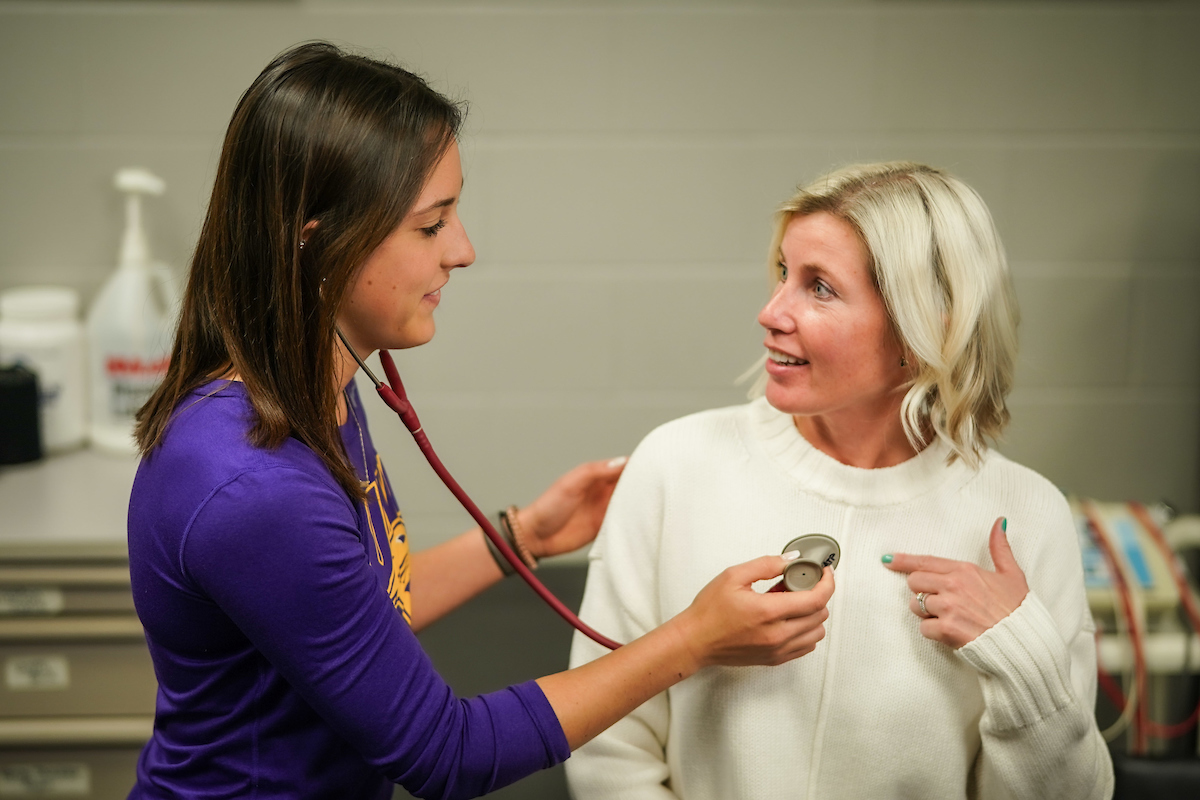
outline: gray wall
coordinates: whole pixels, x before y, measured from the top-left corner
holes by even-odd
[[[300,39],[327,38],[397,60],[427,75],[438,88],[470,102],[463,215],[480,257],[475,266],[454,276],[438,312],[439,337],[430,345],[399,360],[432,439],[485,507],[530,500],[554,475],[579,460],[628,452],[652,426],[690,411],[741,401],[730,381],[761,352],[755,312],[766,296],[763,263],[772,208],[799,182],[847,161],[913,158],[949,168],[980,189],[996,217],[1013,265],[1023,312],[1023,354],[1005,451],[1068,489],[1108,499],[1167,497],[1187,511],[1200,510],[1200,8],[1185,3],[931,2],[658,2],[651,9],[632,2],[313,2],[0,2],[0,289],[38,281],[73,285],[89,300],[114,264],[122,207],[110,181],[118,166],[144,164],[168,179],[168,195],[148,208],[155,249],[182,272],[200,223],[224,126],[239,94],[275,53]],[[418,543],[436,541],[468,524],[452,499],[431,480],[397,423],[374,404],[374,428]]]

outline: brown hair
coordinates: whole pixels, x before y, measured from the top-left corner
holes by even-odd
[[[268,65],[239,100],[226,134],[209,206],[194,254],[166,378],[137,415],[136,438],[144,455],[161,443],[175,408],[192,389],[232,369],[242,380],[256,415],[250,436],[256,447],[275,448],[292,435],[313,449],[351,496],[362,494],[337,431],[334,341],[337,308],[363,262],[404,219],[431,172],[458,133],[464,111],[413,74],[389,64],[344,52],[329,43],[313,42],[288,49]],[[304,226],[312,220],[318,223],[300,248]]]

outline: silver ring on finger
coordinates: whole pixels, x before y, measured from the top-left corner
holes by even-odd
[[[930,613],[926,606],[927,593],[923,592],[919,592],[916,596],[917,603],[924,617],[928,618],[932,618],[934,615]]]

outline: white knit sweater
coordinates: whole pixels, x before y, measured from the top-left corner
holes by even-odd
[[[662,426],[645,438],[626,466],[593,551],[581,616],[601,632],[625,642],[645,633],[684,609],[710,579],[727,566],[778,551],[793,537],[818,531],[837,538],[842,550],[825,638],[814,652],[780,667],[708,668],[651,700],[577,752],[566,765],[572,791],[577,800],[680,797],[689,800],[816,798],[1107,798],[1113,791],[1112,764],[1093,717],[1096,676],[1093,625],[1085,598],[1076,532],[1064,497],[1042,477],[990,451],[979,470],[946,462],[947,448],[936,444],[901,465],[872,471],[845,466],[812,447],[797,432],[790,418],[760,400],[749,405],[700,413]],[[990,526],[999,515],[1008,518],[1008,538],[1032,590],[1020,608],[960,651],[921,637],[904,576],[888,571],[880,561],[885,553],[933,554],[993,568],[988,547]],[[605,651],[576,634],[571,666],[594,659]]]

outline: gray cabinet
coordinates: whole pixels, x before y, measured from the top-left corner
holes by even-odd
[[[156,683],[142,628],[133,609],[126,552],[123,542],[0,543],[0,797],[125,798],[134,781],[137,758],[152,729]]]

